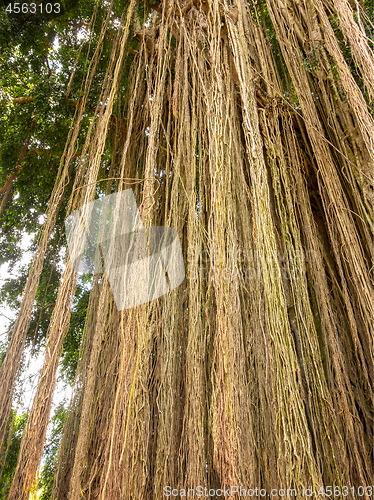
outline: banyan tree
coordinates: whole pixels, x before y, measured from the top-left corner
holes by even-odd
[[[263,496],[271,498],[270,490],[295,489],[300,496],[307,487],[315,499],[326,484],[332,487],[330,498],[370,498],[373,473],[373,382],[372,201],[374,154],[374,98],[373,13],[371,3],[331,0],[157,0],[145,5],[134,0],[124,3],[114,20],[115,0],[104,3],[105,12],[95,41],[88,39],[97,27],[97,3],[81,43],[88,47],[85,73],[72,71],[65,97],[69,103],[71,82],[80,82],[79,99],[71,100],[75,113],[60,163],[15,323],[1,368],[0,440],[4,447],[9,433],[13,395],[46,253],[64,200],[65,218],[101,197],[132,189],[143,225],[171,227],[179,237],[186,279],[168,293],[142,304],[119,310],[105,266],[93,274],[72,398],[59,447],[52,499],[162,499],[171,488],[178,498],[200,485],[212,497],[225,488],[263,489]],[[25,500],[36,489],[64,337],[68,331],[78,273],[70,254],[66,250],[65,266],[49,321],[43,366],[25,428],[8,499]],[[88,103],[103,57],[103,44],[109,52],[94,104]]]

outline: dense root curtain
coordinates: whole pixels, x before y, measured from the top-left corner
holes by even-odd
[[[75,392],[62,439],[53,499],[99,498],[103,499],[164,498],[164,487],[182,488],[232,486],[318,490],[323,484],[363,486],[367,500],[373,472],[373,354],[371,261],[373,216],[370,196],[373,159],[372,80],[374,61],[362,24],[357,23],[350,3],[335,1],[235,3],[209,1],[156,3],[147,27],[139,28],[130,4],[123,18],[124,31],[114,46],[102,100],[107,106],[98,111],[86,148],[88,160],[77,173],[76,185],[86,186],[71,202],[72,208],[92,200],[101,156],[109,137],[115,148],[107,194],[127,188],[126,179],[141,179],[133,188],[145,224],[175,227],[181,240],[186,267],[186,280],[176,290],[147,304],[118,312],[106,274],[95,276],[82,345]],[[27,498],[42,452],[58,358],[70,308],[75,276],[68,264],[51,322],[45,366],[21,448],[10,498]],[[108,127],[119,79],[127,66],[122,64],[130,18],[140,42],[128,75],[129,89],[118,107],[126,123],[125,135]],[[354,79],[341,51],[339,36],[349,42],[359,75]],[[330,24],[332,13],[339,20],[341,32]]]

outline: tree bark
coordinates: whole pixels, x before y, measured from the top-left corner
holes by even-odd
[[[9,175],[5,183],[0,189],[0,195],[3,194],[0,206],[0,217],[3,212],[8,199],[15,180],[19,177],[23,167],[23,164],[22,164],[28,150],[28,147],[30,142],[31,136],[28,136],[24,143],[20,153],[15,171]]]

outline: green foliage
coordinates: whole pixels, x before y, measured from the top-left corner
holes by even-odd
[[[312,73],[314,71],[319,69],[320,63],[320,55],[324,42],[319,41],[319,42],[308,51],[305,52],[303,56],[304,58],[304,65],[307,71]]]
[[[63,376],[70,385],[73,385],[74,380],[79,357],[79,350],[83,333],[86,315],[89,301],[89,297],[92,281],[92,275],[83,275],[78,282],[73,304],[73,309],[68,332],[64,340],[62,361],[61,362],[61,368]]]
[[[52,427],[51,436],[44,450],[44,465],[41,471],[39,479],[39,488],[41,492],[39,499],[42,500],[48,500],[52,498],[52,494],[54,479],[56,471],[56,466],[59,444],[61,439],[66,412],[64,405],[62,404],[58,406],[52,419]]]
[[[27,412],[18,416],[13,409],[10,421],[14,420],[14,426],[9,448],[6,456],[6,460],[0,478],[0,500],[5,500],[9,491],[15,468],[16,468],[18,455],[20,448],[21,440],[23,432],[27,419]],[[10,426],[9,424],[6,438],[1,453],[0,465],[3,463],[3,457],[6,451],[11,424]]]
[[[33,241],[29,250],[33,252],[44,221],[47,206],[54,184],[75,109],[66,98],[67,85],[74,65],[76,70],[69,97],[72,102],[82,96],[81,85],[85,75],[90,57],[87,42],[77,57],[78,49],[82,43],[81,38],[88,39],[85,32],[96,1],[82,2],[74,1],[64,1],[61,13],[57,15],[6,13],[4,2],[0,10],[0,42],[1,50],[0,63],[0,189],[5,186],[11,175],[15,176],[4,211],[0,215],[0,265],[7,264],[9,271],[19,268],[14,278],[7,279],[0,291],[0,299],[16,310],[19,306],[30,263],[18,267],[26,252],[22,246],[25,235],[33,235]],[[65,245],[64,222],[66,215],[66,200],[70,196],[72,181],[66,190],[66,197],[62,202],[50,249],[46,257],[29,332],[28,340],[38,347],[45,337],[61,273],[59,266],[59,255]],[[95,105],[104,77],[99,66],[88,101],[88,109]],[[112,40],[108,37],[100,63],[103,69],[109,55]],[[84,140],[90,118],[87,114],[83,120],[80,143]],[[102,18],[106,13],[103,3],[99,8],[95,28],[99,29]],[[92,33],[91,54],[99,33]],[[29,98],[29,102],[13,102],[20,98]],[[26,144],[27,150],[21,163],[22,151]],[[0,193],[0,205],[4,195]],[[76,160],[71,165],[72,170],[76,164]]]

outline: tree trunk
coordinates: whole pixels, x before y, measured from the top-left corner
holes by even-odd
[[[30,142],[31,136],[29,136],[25,141],[18,158],[17,164],[15,169],[13,173],[9,175],[3,186],[0,189],[0,195],[2,195],[1,199],[0,210],[0,217],[4,210],[12,188],[15,180],[17,179],[21,172],[23,167],[22,163],[26,155],[28,150],[28,146]]]

